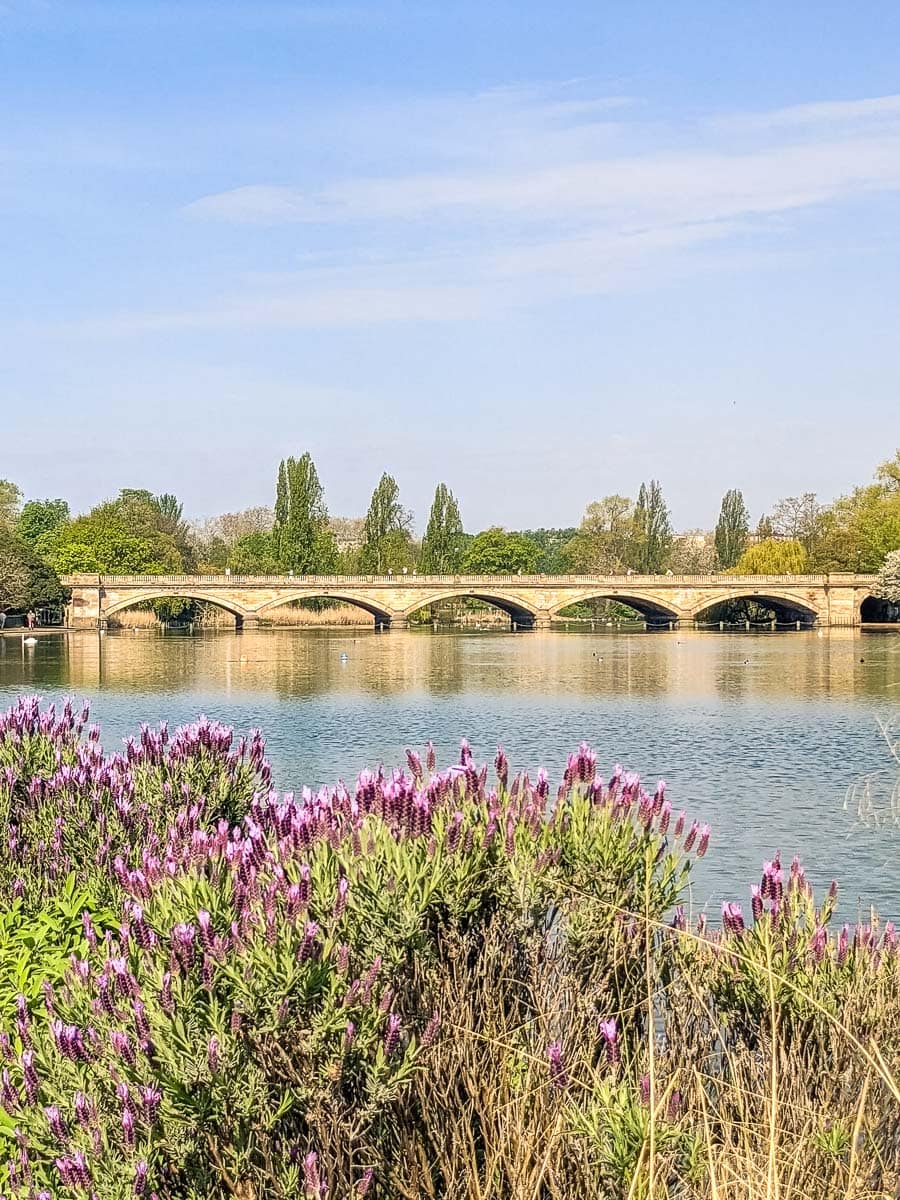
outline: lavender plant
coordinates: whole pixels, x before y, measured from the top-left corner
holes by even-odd
[[[138,739],[130,738],[121,753],[106,755],[99,744],[100,728],[88,725],[89,711],[86,705],[77,716],[69,700],[58,714],[53,704],[42,711],[37,697],[21,699],[0,720],[0,819],[8,835],[0,844],[0,884],[22,900],[29,910],[38,910],[69,876],[94,893],[98,903],[118,899],[113,868],[118,860],[132,867],[157,861],[170,822],[186,823],[202,838],[202,829],[219,819],[236,820],[243,815],[255,791],[269,787],[271,772],[258,730],[235,745],[232,730],[204,719],[179,729],[171,738],[165,723],[155,730],[143,726]]]
[[[509,1197],[513,1200],[707,1196],[715,1162],[733,1178],[752,1178],[759,1142],[754,1097],[769,1094],[767,1116],[792,1170],[801,1162],[816,1181],[804,1194],[874,1196],[897,1180],[896,1100],[890,1065],[900,1057],[900,961],[893,926],[832,930],[834,893],[817,907],[800,864],[767,863],[748,912],[727,902],[721,929],[689,928],[679,903],[693,856],[707,852],[710,830],[673,811],[663,783],[651,790],[618,766],[604,782],[587,745],[571,756],[558,790],[540,773],[513,778],[500,750],[490,779],[463,742],[458,764],[437,772],[432,751],[409,754],[406,770],[364,772],[353,786],[280,794],[273,791],[261,736],[234,744],[230,732],[204,721],[174,733],[146,730],[119,755],[105,755],[88,720],[23,701],[0,721],[0,799],[11,817],[9,845],[0,866],[13,898],[6,923],[32,929],[57,904],[67,916],[39,942],[40,956],[23,975],[13,952],[0,954],[0,1144],[9,1150],[3,1193],[10,1198],[167,1198]],[[772,1194],[773,1133],[760,1194]],[[794,1064],[789,1084],[772,1089],[783,1060]],[[875,1166],[861,1176],[859,1145]],[[856,1032],[840,1036],[850,1012]]]

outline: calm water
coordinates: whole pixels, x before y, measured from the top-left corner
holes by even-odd
[[[21,692],[88,697],[110,748],[144,721],[182,722],[203,712],[244,730],[257,724],[265,731],[278,785],[287,789],[349,777],[376,761],[400,765],[405,747],[434,739],[441,765],[456,758],[459,737],[468,736],[478,757],[491,759],[499,740],[517,768],[543,765],[558,776],[569,750],[584,737],[594,745],[605,772],[618,760],[654,781],[665,776],[673,804],[713,825],[713,846],[694,882],[694,906],[745,896],[763,858],[800,852],[815,883],[841,880],[845,915],[873,903],[886,916],[900,918],[900,830],[865,828],[842,809],[847,787],[877,769],[894,778],[876,719],[900,712],[900,636],[895,633],[857,633],[841,630],[779,635],[389,632],[291,630],[182,636],[53,634],[26,648],[18,635],[0,639],[0,704]]]

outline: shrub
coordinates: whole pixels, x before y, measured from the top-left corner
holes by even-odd
[[[733,901],[724,905],[722,929],[690,926],[679,904],[693,855],[707,852],[710,830],[673,812],[663,783],[651,791],[618,766],[605,783],[587,746],[572,755],[556,792],[544,772],[512,779],[501,750],[491,782],[463,742],[459,763],[442,772],[410,751],[406,771],[363,772],[355,786],[280,794],[271,791],[260,737],[233,748],[228,732],[203,722],[174,734],[148,730],[120,756],[106,758],[85,723],[23,701],[3,725],[7,800],[20,822],[6,871],[34,862],[44,897],[63,894],[55,861],[68,866],[68,923],[49,939],[58,950],[13,1002],[11,958],[0,957],[8,1011],[0,1094],[11,1134],[7,1193],[14,1197],[240,1197],[540,1197],[856,1196],[873,1198],[898,1184],[897,1089],[891,1070],[900,1053],[900,959],[892,926],[829,931],[836,896],[817,908],[800,865],[767,864],[747,918]],[[41,857],[47,818],[32,780],[53,780],[55,803],[79,829]],[[76,931],[71,912],[81,877],[119,906],[117,921],[88,915]],[[96,836],[85,828],[127,776],[130,807]],[[133,829],[152,847],[130,844]]]

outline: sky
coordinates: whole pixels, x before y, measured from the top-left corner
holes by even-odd
[[[866,1],[672,0],[370,0],[360,3],[271,0],[0,0],[0,472],[31,497],[64,496],[80,511],[128,486],[176,493],[195,519],[272,501],[278,459],[311,451],[333,515],[362,515],[382,470],[393,473],[422,530],[436,483],[444,480],[458,496],[466,528],[576,525],[589,501],[659,478],[678,529],[713,526],[724,490],[740,486],[755,519],[781,497],[813,490],[825,501],[868,479],[900,442],[900,5]]]

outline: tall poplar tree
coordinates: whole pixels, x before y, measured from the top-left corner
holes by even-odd
[[[440,483],[436,489],[425,536],[423,540],[419,563],[422,573],[440,574],[454,572],[461,562],[463,550],[463,526],[456,499],[446,484]]]
[[[305,453],[299,459],[289,458],[280,463],[276,490],[275,521],[273,532],[273,548],[282,569],[300,574],[326,573],[334,570],[337,554],[335,540],[329,528],[327,508],[324,501],[324,492],[310,453]]]
[[[398,482],[390,475],[384,472],[372,496],[365,521],[364,541],[361,551],[361,561],[364,569],[381,574],[398,563],[409,549],[412,514],[400,503]]]
[[[715,545],[718,562],[723,569],[731,570],[746,549],[749,531],[749,514],[740,490],[731,489],[724,494],[715,533]]]
[[[666,504],[658,481],[652,479],[649,485],[641,484],[634,512],[634,523],[637,558],[641,572],[649,574],[659,573],[666,569],[674,540],[669,510]]]

